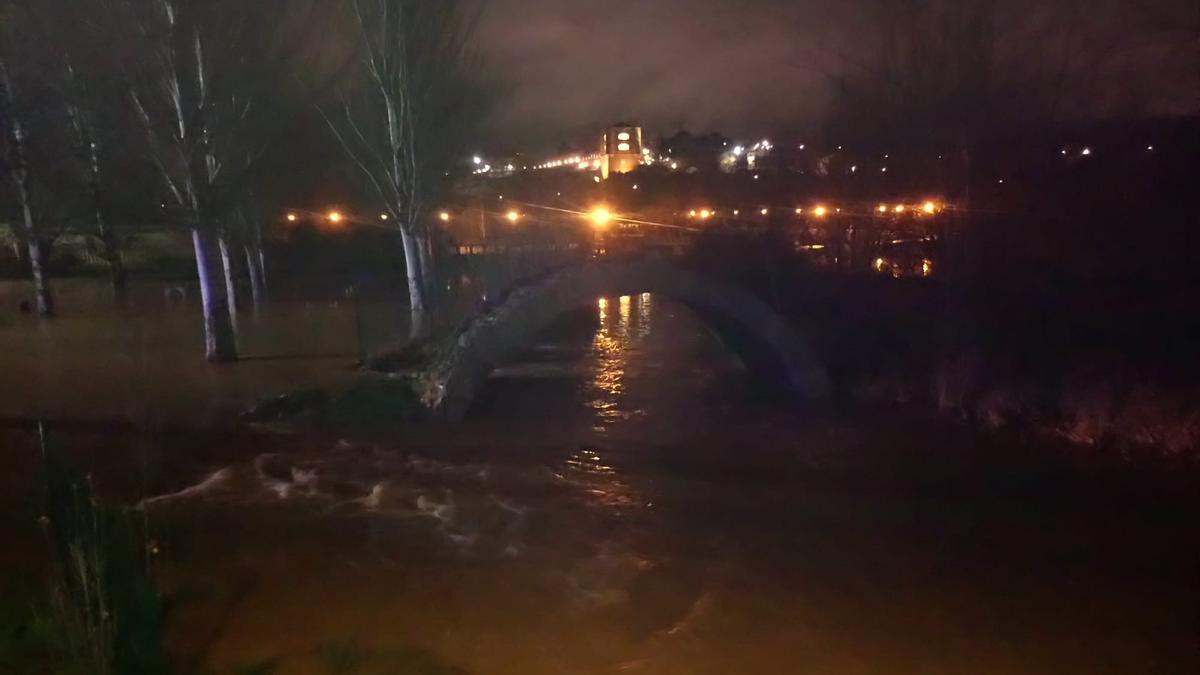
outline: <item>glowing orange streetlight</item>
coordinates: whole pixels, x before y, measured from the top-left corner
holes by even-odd
[[[699,214],[701,219],[707,219],[712,216],[712,212],[707,209],[702,209]]]
[[[906,207],[905,206],[901,204],[894,207],[894,212],[897,213],[902,213],[904,212]]]
[[[521,215],[518,211],[514,210],[507,211],[506,217],[509,221],[514,223],[518,222],[521,217]]]
[[[446,211],[441,211],[439,214],[439,219],[443,222],[449,222],[451,218],[450,213]]]
[[[924,213],[932,215],[937,212],[937,206],[935,202],[931,201],[927,201],[923,204],[922,209]]]
[[[828,211],[827,207],[821,205],[814,208],[813,212],[818,218],[822,218],[827,215]]]
[[[328,220],[332,223],[337,224],[342,222],[343,216],[340,212],[335,210],[336,211],[330,211],[327,215]]]
[[[603,206],[599,206],[592,209],[588,215],[594,228],[598,230],[606,229],[609,225],[612,219],[612,215],[608,208]]]

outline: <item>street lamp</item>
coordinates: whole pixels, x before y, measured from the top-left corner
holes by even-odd
[[[819,218],[823,218],[827,215],[828,211],[826,207],[822,205],[816,207],[813,211],[814,215],[815,215]]]
[[[330,222],[335,224],[339,223],[343,220],[343,216],[340,212],[335,210],[328,213],[327,217]]]
[[[507,212],[506,216],[509,221],[515,223],[520,219],[521,215],[517,210],[511,210]]]
[[[286,214],[286,220],[293,223],[297,221],[298,219],[297,215],[293,213],[290,213]]]
[[[449,222],[451,217],[448,211],[441,211],[439,214],[439,219],[443,222]]]
[[[937,209],[937,205],[932,201],[927,201],[922,205],[922,210],[927,214],[931,215],[935,213]]]
[[[598,230],[602,230],[607,228],[611,221],[612,215],[607,207],[599,206],[592,209],[589,214],[590,219],[594,228]]]

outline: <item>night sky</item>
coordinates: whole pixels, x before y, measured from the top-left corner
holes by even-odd
[[[878,0],[738,0],[489,0],[481,28],[481,42],[492,72],[507,89],[491,121],[492,133],[519,146],[557,144],[618,120],[636,121],[654,130],[718,130],[739,135],[800,131],[817,124],[830,99],[830,77],[847,62],[869,52],[877,40],[871,8]],[[1193,2],[1166,0],[1071,2],[1000,1],[1004,60],[1014,68],[1060,64],[1069,51],[1067,74],[1072,81],[1071,115],[1092,116],[1196,111],[1198,100],[1196,52],[1200,13]]]

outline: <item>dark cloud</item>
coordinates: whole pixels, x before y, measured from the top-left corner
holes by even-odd
[[[875,44],[870,6],[878,0],[790,0],[488,0],[481,29],[481,42],[494,74],[505,83],[506,92],[492,120],[493,131],[517,145],[548,144],[579,137],[615,120],[634,120],[652,129],[715,129],[745,135],[800,128],[818,122],[830,95],[830,75]],[[1177,91],[1194,85],[1174,70],[1181,55],[1164,47],[1164,41],[1194,27],[1178,23],[1193,19],[1189,3],[1172,0],[1132,2],[1078,2],[1074,11],[1062,11],[1071,0],[1038,3],[1017,0],[1000,4],[1006,23],[1025,22],[1027,37],[1012,40],[1031,63],[1051,59],[1069,39],[1077,42],[1080,52],[1071,70],[1087,70],[1088,51],[1100,47],[1112,55],[1117,80],[1087,73],[1097,84],[1079,108],[1096,107],[1130,92],[1152,109],[1191,108],[1196,101]]]

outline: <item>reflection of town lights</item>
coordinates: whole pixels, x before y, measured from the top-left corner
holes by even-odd
[[[874,266],[876,270],[881,272],[884,269],[886,262],[883,258],[877,258],[874,262]]]
[[[450,213],[446,211],[441,211],[439,214],[439,219],[444,222],[449,222],[451,218]]]
[[[818,206],[812,211],[817,217],[821,218],[826,216],[828,212],[827,207],[823,206]]]
[[[923,204],[922,209],[926,214],[933,214],[936,212],[937,208],[936,204],[932,201],[928,201]]]
[[[519,213],[515,210],[511,210],[507,212],[506,216],[509,221],[514,223],[518,221],[521,217]]]
[[[933,267],[932,260],[925,259],[922,263],[922,275],[927,277],[931,275]]]
[[[286,220],[289,222],[296,222],[298,219],[297,215],[293,213],[288,213],[286,216]]]
[[[605,229],[609,224],[612,218],[611,212],[604,206],[593,208],[589,215],[593,225],[597,229]]]

